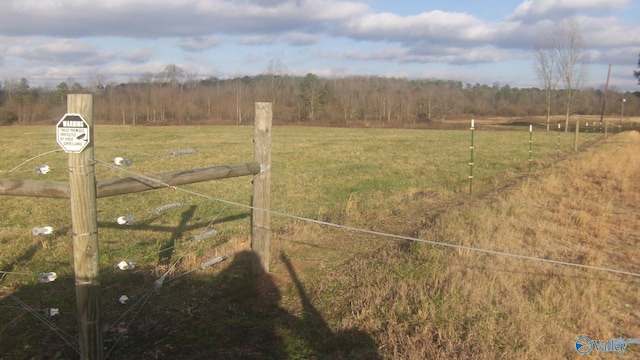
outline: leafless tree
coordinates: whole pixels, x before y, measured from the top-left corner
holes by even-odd
[[[640,84],[640,71],[634,71],[634,78],[635,76],[638,81],[639,86]],[[639,69],[640,67],[640,56],[639,54],[638,67]]]
[[[268,67],[264,73],[268,78],[268,83],[269,99],[271,102],[273,107],[275,108],[276,100],[279,95],[284,87],[285,82],[285,78],[287,75],[287,70],[280,60],[271,60]]]
[[[558,75],[565,89],[565,103],[566,107],[565,132],[567,132],[573,101],[577,92],[586,80],[588,56],[584,47],[584,42],[579,24],[575,18],[570,18],[558,24],[553,33],[552,38],[555,55],[555,63]],[[579,131],[579,124],[576,120],[576,137]]]
[[[553,45],[549,40],[544,42],[535,43],[535,54],[534,69],[538,77],[544,85],[546,104],[546,128],[548,133],[550,130],[550,125],[552,102],[552,94],[557,84],[558,80],[555,70],[556,70],[556,56]]]

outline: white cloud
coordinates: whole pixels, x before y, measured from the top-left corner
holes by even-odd
[[[8,47],[6,54],[13,57],[20,58],[24,61],[37,61],[50,64],[56,64],[60,63],[82,65],[94,65],[107,63],[115,58],[117,54],[113,52],[102,52],[94,45],[87,42],[74,39],[30,39],[22,44],[15,44]]]
[[[42,35],[72,37],[101,36],[125,36],[143,38],[153,38],[167,36],[184,36],[203,37],[221,33],[246,34],[294,31],[304,28],[324,28],[328,23],[339,21],[368,13],[370,9],[366,4],[359,2],[332,0],[256,0],[250,1],[218,0],[114,0],[93,2],[76,0],[4,0],[3,8],[0,14],[0,33],[16,35]]]
[[[558,19],[569,16],[575,15],[580,12],[588,11],[607,12],[615,10],[623,10],[630,0],[524,0],[508,18],[512,20],[519,20],[528,22],[537,21],[543,19]]]
[[[144,63],[150,60],[154,54],[153,50],[146,48],[138,48],[127,53],[122,57],[127,61],[133,63]]]
[[[99,72],[115,77],[136,77],[145,71],[160,72],[168,62],[188,62],[189,71],[215,59],[217,75],[223,71],[232,75],[259,72],[274,55],[290,66],[295,66],[302,74],[340,69],[346,73],[360,73],[372,69],[381,73],[421,67],[478,64],[487,68],[493,63],[516,59],[526,62],[535,41],[547,38],[560,20],[573,15],[579,20],[588,49],[595,61],[620,63],[628,56],[635,61],[640,44],[640,27],[638,20],[620,12],[632,13],[639,5],[628,0],[520,0],[504,13],[483,17],[484,10],[475,12],[478,2],[467,2],[466,12],[445,9],[460,8],[444,2],[425,1],[423,9],[435,9],[408,15],[388,12],[376,12],[363,0],[111,0],[99,2],[84,0],[2,0],[0,15],[0,78],[20,74],[42,78],[46,76],[83,78]],[[237,44],[244,45],[239,53]]]
[[[598,18],[584,17],[577,17],[582,29],[583,37],[587,46],[596,47],[605,47],[607,48],[621,46],[640,45],[640,26],[636,24],[632,24],[613,17],[602,17]]]
[[[320,36],[312,34],[301,32],[291,32],[283,35],[283,41],[291,45],[296,46],[302,46],[311,45],[316,43],[320,41]]]
[[[496,62],[507,56],[504,51],[491,47],[466,48],[436,45],[432,45],[424,43],[415,46],[411,48],[402,48],[394,47],[370,51],[355,50],[357,49],[348,50],[341,54],[323,53],[318,54],[318,56],[340,60],[345,59],[351,60],[380,61],[399,63],[419,63],[423,64],[432,63],[437,63],[461,65]]]
[[[485,41],[495,34],[495,30],[473,16],[465,13],[457,13],[436,10],[412,16],[401,16],[390,13],[369,14],[352,20],[346,23],[343,34],[357,38],[399,41],[411,41],[427,39],[432,42],[451,41],[460,42]]]
[[[267,45],[272,43],[276,40],[271,36],[263,35],[252,35],[248,36],[245,36],[239,39],[238,43],[244,45]]]
[[[221,44],[222,40],[218,38],[214,37],[188,37],[190,38],[185,38],[178,41],[178,46],[182,49],[186,51],[193,52],[198,52],[212,48],[217,46]]]

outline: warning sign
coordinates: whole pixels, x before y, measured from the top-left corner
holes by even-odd
[[[58,123],[56,127],[56,137],[57,141],[65,152],[70,153],[81,153],[89,143],[90,132],[88,123],[78,114],[66,113]]]

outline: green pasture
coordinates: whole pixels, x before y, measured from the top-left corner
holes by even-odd
[[[273,131],[272,176],[272,210],[315,219],[318,213],[335,213],[343,208],[351,195],[356,195],[365,206],[393,208],[394,196],[413,190],[428,190],[447,195],[469,193],[470,132],[393,129],[348,129],[305,127],[275,127]],[[131,158],[133,164],[123,170],[144,174],[253,161],[253,127],[139,127],[97,126],[94,134],[96,160],[111,164],[116,156]],[[55,140],[55,127],[5,127],[0,134],[3,155],[0,159],[0,178],[66,181],[67,156],[59,147]],[[476,128],[474,136],[474,193],[478,194],[499,188],[507,179],[528,174],[529,165],[529,127],[523,127],[517,131],[484,131]],[[166,189],[108,198],[99,200],[99,220],[110,228],[117,217],[130,214],[142,220],[143,214],[165,204],[179,202],[198,207],[197,213],[203,223],[214,218],[222,210],[221,217],[246,213],[246,209],[238,208]],[[48,224],[59,228],[69,227],[68,202],[63,200],[39,199],[23,197],[2,197],[0,227],[27,228]],[[185,188],[210,197],[248,204],[251,191],[250,178],[245,177],[190,185]],[[533,132],[532,155],[533,171],[557,161],[558,133]],[[95,176],[99,181],[130,175],[98,162]],[[560,133],[560,158],[573,150],[573,134]],[[36,175],[34,167],[45,163],[52,169],[47,175]],[[172,151],[194,148],[196,153],[177,156],[169,156]],[[602,134],[581,134],[582,143],[600,138]],[[144,217],[145,221],[171,222],[171,215],[157,218]],[[244,225],[227,224],[235,233],[247,230]],[[114,236],[130,229],[116,226]],[[12,237],[22,235],[12,231]],[[3,257],[4,264],[12,261]],[[276,224],[284,220],[275,218]]]
[[[426,190],[446,196],[466,197],[469,190],[470,131],[386,129],[352,129],[301,127],[274,127],[272,137],[272,210],[303,217],[336,221],[352,195],[357,197],[363,210],[389,210],[409,192]],[[155,252],[179,226],[184,230],[180,234],[183,239],[198,235],[213,221],[226,237],[245,236],[249,233],[249,210],[221,203],[211,199],[221,199],[249,205],[251,190],[250,176],[188,185],[183,188],[204,195],[200,198],[175,190],[165,189],[98,199],[98,218],[105,266],[120,256],[139,257],[147,252]],[[95,132],[96,179],[101,180],[131,176],[112,164],[116,156],[131,158],[133,164],[122,169],[138,175],[253,161],[253,127],[141,127],[97,126]],[[0,159],[0,178],[67,181],[67,156],[55,141],[55,127],[4,127],[1,133],[3,155]],[[484,131],[476,128],[474,136],[474,194],[495,190],[510,179],[527,175],[529,167],[529,130],[524,127],[519,131]],[[29,244],[31,227],[49,225],[56,229],[54,241],[66,241],[70,225],[69,204],[67,200],[2,196],[0,200],[0,237],[3,243]],[[21,252],[19,245],[3,246],[0,264],[27,272],[39,271],[70,257],[71,253],[49,254],[40,250],[25,264],[15,263]],[[548,133],[536,130],[533,134],[532,155],[534,171],[557,161],[558,133]],[[573,150],[573,134],[560,133],[560,159]],[[184,205],[157,216],[153,211],[156,207],[176,202]],[[137,219],[134,226],[117,226],[116,218],[131,214]],[[46,175],[35,174],[35,165],[47,164],[52,170]],[[194,148],[195,153],[178,156],[169,155],[172,151]],[[602,138],[601,134],[580,134],[583,142]],[[291,220],[274,216],[274,228]],[[187,209],[193,213],[190,219],[180,218]],[[68,265],[59,272],[73,273]]]
[[[276,211],[302,217],[340,223],[350,198],[357,197],[361,212],[391,212],[413,192],[427,191],[459,201],[467,200],[469,190],[470,130],[356,129],[275,126],[272,132],[272,161],[271,208]],[[250,210],[216,201],[220,199],[249,205],[252,188],[250,176],[188,185],[183,188],[201,195],[196,196],[172,189],[163,189],[97,200],[104,312],[107,323],[116,319],[123,310],[116,301],[123,292],[150,287],[166,267],[178,259],[190,257],[194,264],[220,254],[215,248],[233,239],[248,239],[250,232]],[[75,305],[74,301],[69,200],[0,196],[0,272],[0,306],[0,338],[22,333],[29,315],[6,297],[13,292],[33,308],[56,307],[62,309],[57,325],[72,334],[75,330]],[[133,165],[121,168],[138,175],[253,161],[253,126],[136,127],[114,126],[96,126],[94,131],[97,180],[131,176],[112,163],[116,156],[131,158]],[[0,127],[0,178],[67,181],[67,157],[55,141],[55,126]],[[474,196],[497,190],[515,178],[528,175],[529,168],[529,129],[525,126],[508,131],[485,131],[479,125],[474,134]],[[532,148],[532,172],[549,166],[572,152],[574,135],[534,129]],[[0,356],[7,347],[24,347],[27,355],[34,338],[15,336],[12,342],[1,341]],[[129,279],[115,267],[121,260],[134,260],[140,270]],[[38,284],[33,274],[55,270],[60,279],[54,284]],[[55,233],[45,236],[32,236],[31,228],[52,225]],[[272,216],[272,230],[276,231],[294,220],[284,217]],[[217,236],[197,242],[191,240],[211,227],[219,231]],[[132,214],[137,221],[131,226],[117,225],[116,218]],[[603,134],[580,133],[581,144],[601,139]],[[179,202],[183,205],[160,214],[153,213],[158,206]],[[52,169],[47,175],[37,175],[33,169],[43,163]],[[170,152],[188,148],[196,149],[192,154],[170,157]],[[51,334],[42,326],[44,339],[60,343],[55,334]],[[362,223],[361,227],[372,228],[376,225]],[[557,151],[558,138],[560,142],[559,157]]]

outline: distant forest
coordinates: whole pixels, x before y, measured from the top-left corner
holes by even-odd
[[[73,81],[61,82],[54,87],[30,87],[27,79],[6,80],[0,88],[0,125],[25,124],[54,124],[66,112],[66,95],[70,93],[94,93],[94,120],[101,124],[150,125],[227,124],[253,124],[254,102],[262,101],[273,102],[274,123],[340,126],[415,126],[425,123],[445,122],[452,119],[498,117],[526,117],[546,115],[545,90],[536,88],[514,88],[496,83],[491,86],[443,80],[416,80],[370,76],[354,76],[334,78],[322,78],[310,73],[303,77],[290,75],[275,71],[252,77],[246,76],[232,79],[198,78],[173,64],[157,74],[147,73],[134,80],[122,84],[107,83],[102,76],[96,76],[91,85],[83,86]],[[640,92],[620,92],[609,88],[604,116],[621,118],[640,115]],[[574,115],[600,115],[603,105],[604,89],[580,89],[572,106]],[[552,114],[561,120],[565,110],[563,90],[559,88],[553,91]]]

